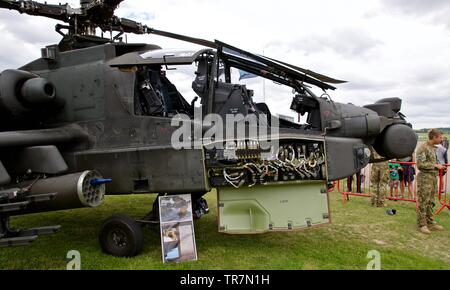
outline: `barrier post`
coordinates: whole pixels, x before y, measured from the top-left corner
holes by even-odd
[[[444,174],[444,170],[440,170],[439,174],[438,193],[438,199],[441,206],[435,214],[435,215],[439,215],[446,207],[449,211],[450,209],[450,197],[449,199],[447,195],[448,183],[448,178],[449,177]],[[450,164],[446,164],[445,166],[447,170],[447,174],[448,174],[448,170],[450,166]],[[443,177],[446,176],[445,178]]]

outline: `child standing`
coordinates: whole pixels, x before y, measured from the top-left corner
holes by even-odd
[[[400,183],[400,179],[399,170],[402,170],[402,166],[399,164],[393,163],[389,163],[389,167],[390,173],[389,178],[390,192],[391,198],[393,195],[393,191],[395,188],[395,192],[397,198],[398,196],[398,190]]]

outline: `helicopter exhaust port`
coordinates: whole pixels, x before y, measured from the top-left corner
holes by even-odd
[[[50,82],[45,79],[41,78],[34,78],[26,81],[23,85],[21,89],[21,94],[25,101],[31,104],[42,104],[47,103],[53,101],[56,95],[56,88]]]
[[[55,86],[47,80],[29,72],[18,70],[6,70],[0,73],[0,109],[9,115],[16,116],[23,116],[36,110],[42,109],[48,105],[60,107],[64,105],[64,101],[58,100]]]

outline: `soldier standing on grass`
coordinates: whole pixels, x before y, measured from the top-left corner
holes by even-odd
[[[445,170],[444,166],[438,163],[436,155],[436,149],[435,145],[442,143],[443,133],[435,129],[431,129],[428,135],[428,142],[422,145],[417,152],[417,166],[419,170],[418,179],[418,199],[417,222],[420,232],[426,234],[430,234],[431,230],[442,231],[445,229],[433,220],[435,201],[435,194],[437,191],[437,185],[436,176],[439,172],[439,170]]]
[[[388,169],[389,167],[387,160],[386,162],[376,163],[372,164],[370,181],[371,199],[371,205],[378,207],[384,207],[385,197],[386,192],[385,192],[387,185],[389,181],[389,173]],[[374,151],[372,151],[374,159],[381,159],[382,157]]]

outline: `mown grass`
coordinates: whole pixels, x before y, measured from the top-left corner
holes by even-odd
[[[428,141],[428,134],[426,133],[418,133],[419,141],[420,142],[424,142]],[[450,138],[450,135],[448,134],[444,134],[444,136],[447,136],[445,137]]]
[[[134,258],[115,258],[102,253],[97,241],[97,233],[104,219],[115,213],[126,213],[136,218],[141,218],[151,206],[156,195],[128,196],[108,196],[105,203],[97,209],[85,209],[18,217],[13,219],[13,226],[27,227],[58,224],[62,226],[61,232],[48,236],[42,236],[30,246],[26,247],[0,249],[0,269],[65,269],[68,262],[66,255],[69,250],[78,250],[81,254],[81,269],[175,269],[179,270],[204,269],[348,269],[364,270],[369,260],[366,255],[372,250],[378,250],[381,254],[382,269],[450,269],[450,217],[448,211],[442,213],[437,219],[449,230],[428,236],[418,233],[415,226],[415,204],[389,202],[389,206],[398,210],[397,216],[387,216],[384,208],[375,208],[369,207],[367,198],[353,198],[344,206],[338,193],[330,194],[333,223],[324,227],[298,232],[243,236],[229,236],[218,233],[216,219],[216,195],[213,191],[207,197],[212,213],[195,223],[196,237],[199,261],[176,264],[162,264],[160,240],[158,230],[145,229],[146,245],[142,254]]]

